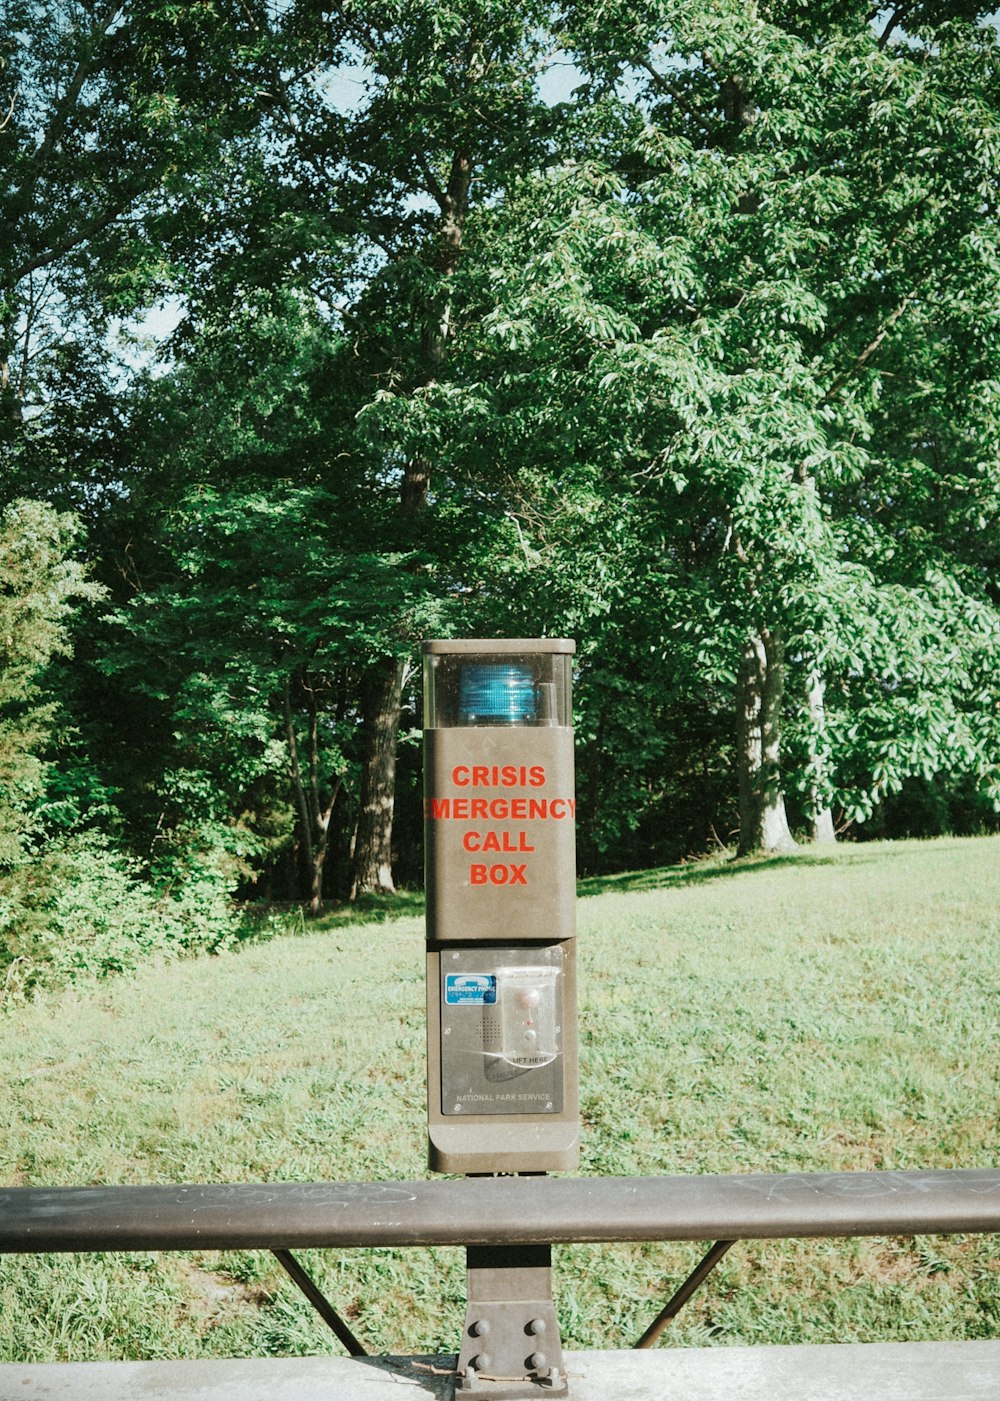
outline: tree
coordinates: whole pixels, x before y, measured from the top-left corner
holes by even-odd
[[[26,838],[37,828],[36,808],[43,790],[45,766],[40,754],[58,720],[55,703],[45,692],[45,674],[53,658],[70,650],[69,622],[81,602],[100,598],[101,590],[86,578],[86,570],[72,553],[78,537],[78,525],[69,513],[59,514],[45,504],[21,499],[10,504],[0,514],[0,722],[0,865],[15,865],[24,855]]]
[[[312,298],[350,343],[355,360],[353,412],[363,414],[364,434],[353,447],[369,468],[368,494],[387,556],[408,557],[429,603],[440,595],[435,573],[436,499],[431,478],[432,457],[394,439],[387,401],[412,400],[417,408],[426,389],[448,378],[447,359],[456,328],[453,289],[464,252],[466,224],[474,201],[494,198],[511,172],[528,167],[552,133],[552,117],[535,90],[536,73],[551,39],[551,5],[541,0],[513,9],[494,0],[395,0],[373,4],[361,1],[332,9],[305,3],[284,9],[248,5],[267,116],[262,138],[237,168],[231,162],[206,196],[212,216],[210,229],[179,229],[168,244],[186,265],[193,323],[216,324],[233,306],[252,301],[265,285],[295,286]],[[393,774],[403,678],[416,638],[409,613],[397,616],[361,672],[360,695],[366,751],[354,848],[353,892],[391,890]],[[344,106],[335,79],[345,64],[361,71],[359,101]],[[391,492],[395,510],[383,509]]]
[[[254,34],[241,4],[143,6],[117,0],[4,0],[0,26],[2,213],[7,234],[0,249],[0,396],[4,444],[16,443],[25,416],[39,412],[38,373],[47,358],[74,330],[86,338],[86,328],[106,329],[109,316],[128,314],[163,291],[168,273],[153,229],[174,214],[206,163],[218,164],[221,150],[258,120],[260,99],[253,69]],[[100,354],[99,340],[89,339],[89,353]]]
[[[35,96],[13,104],[10,182],[28,201],[11,304],[21,341],[11,478],[82,514],[120,621],[96,623],[82,653],[104,666],[103,694],[91,683],[81,741],[93,746],[138,851],[214,850],[232,875],[295,858],[294,890],[316,906],[329,891],[392,888],[395,748],[415,640],[429,632],[578,635],[585,863],[669,858],[737,831],[744,852],[865,816],[912,780],[962,774],[986,793],[997,776],[997,432],[996,37],[973,6],[919,4],[874,18],[861,5],[653,1],[504,8],[493,0],[240,4],[99,10],[20,6],[8,42]],[[121,393],[104,363],[106,315],[144,304],[168,287],[184,302],[170,372]],[[74,340],[25,362],[44,311],[30,278],[44,274]],[[572,100],[549,108],[536,79],[555,51],[574,56],[580,85]],[[120,138],[145,172],[134,192],[105,157]],[[58,10],[70,17],[58,43],[24,38]],[[126,718],[127,745],[100,713],[110,695]]]
[[[446,363],[455,325],[454,284],[464,250],[465,232],[475,186],[485,200],[539,143],[543,113],[533,88],[533,69],[545,40],[539,26],[551,8],[545,3],[512,9],[489,0],[444,5],[402,0],[394,5],[358,6],[348,32],[369,65],[371,99],[348,138],[346,165],[354,179],[367,174],[370,224],[372,180],[392,219],[383,221],[381,242],[388,266],[357,309],[358,343],[380,388],[366,426],[371,433],[385,392],[419,401],[425,389],[448,377]],[[415,637],[403,630],[393,651],[375,660],[363,685],[366,749],[351,895],[393,889],[391,862],[394,771],[405,656]],[[393,535],[398,545],[427,549],[431,543],[425,517],[432,504],[431,454],[391,445],[400,479],[398,514]],[[391,331],[401,296],[410,308],[408,337]],[[417,222],[403,212],[415,198],[421,211]]]
[[[296,870],[284,893],[319,911],[325,894],[351,886],[335,860],[336,846],[364,801],[362,681],[371,659],[395,645],[399,627],[420,632],[428,625],[424,583],[411,554],[386,548],[386,520],[393,512],[392,494],[370,488],[369,465],[353,448],[353,355],[301,296],[272,293],[222,327],[205,329],[170,378],[151,378],[133,394],[131,424],[145,449],[119,524],[131,531],[128,576],[119,592],[118,635],[109,639],[102,664],[120,686],[159,713],[142,763],[144,792],[157,795],[158,807],[139,818],[147,840],[187,840],[198,823],[227,849],[236,842],[256,873],[294,848]]]
[[[674,654],[666,674],[708,692],[726,686],[739,782],[741,851],[790,845],[786,800],[817,822],[832,804],[859,818],[909,774],[959,766],[995,784],[996,694],[987,679],[998,641],[995,589],[983,564],[982,525],[997,521],[995,313],[998,285],[995,221],[997,47],[994,32],[921,6],[898,44],[898,13],[880,35],[861,12],[819,8],[803,22],[781,7],[657,5],[571,9],[569,30],[588,89],[569,126],[576,158],[531,178],[478,230],[482,333],[471,340],[449,388],[424,397],[428,436],[465,469],[484,440],[500,458],[496,481],[540,576],[557,591],[562,552],[547,540],[541,505],[555,493],[604,502],[603,521],[579,538],[600,585],[626,522],[628,567],[609,587],[604,605],[627,617],[614,592],[632,589],[661,617],[655,652]],[[905,485],[917,479],[935,505],[928,511]],[[969,410],[949,419],[946,402],[960,395]]]

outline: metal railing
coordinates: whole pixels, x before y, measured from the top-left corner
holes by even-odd
[[[648,1348],[736,1240],[802,1237],[1000,1233],[1000,1169],[623,1178],[498,1177],[413,1182],[0,1188],[0,1254],[47,1252],[263,1249],[271,1250],[353,1355],[363,1355],[364,1349],[290,1253],[297,1248],[410,1247],[534,1247],[554,1244],[701,1240],[716,1242],[636,1345]]]
[[[0,1188],[0,1253],[207,1249],[580,1243],[1000,1232],[1000,1168],[965,1170],[654,1177],[507,1177],[393,1182],[57,1187]]]

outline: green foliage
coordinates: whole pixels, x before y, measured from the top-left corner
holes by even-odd
[[[4,1001],[18,1001],[38,991],[136,969],[152,958],[174,958],[184,953],[214,951],[236,938],[234,915],[227,900],[228,884],[220,881],[210,863],[195,852],[185,852],[184,865],[163,863],[153,884],[144,879],[139,864],[96,834],[81,835],[24,863],[0,880],[0,966]]]
[[[761,806],[784,804],[801,832],[831,807],[838,823],[905,829],[904,796],[930,792],[920,823],[968,803],[987,826],[1000,795],[997,596],[1000,441],[997,34],[976,4],[895,7],[649,0],[509,6],[494,0],[359,0],[347,6],[160,5],[101,15],[73,4],[9,1],[0,58],[17,91],[0,155],[11,238],[0,252],[1,448],[9,496],[36,494],[86,523],[85,550],[113,605],[79,614],[74,667],[56,664],[85,580],[64,575],[55,612],[17,615],[18,656],[3,661],[0,696],[0,863],[98,831],[162,891],[204,913],[203,944],[226,938],[225,895],[254,888],[280,898],[341,893],[371,757],[363,724],[379,669],[407,659],[425,634],[577,636],[582,865],[590,871],[671,858],[756,832]],[[169,293],[181,321],[154,374],[118,366],[107,334]],[[395,860],[409,877],[420,872],[416,699],[402,698]],[[67,562],[78,547],[50,517],[18,529]],[[570,62],[573,96],[549,106],[545,83]],[[33,568],[11,555],[9,608]]]
[[[112,852],[102,840],[89,837],[23,865],[3,879],[0,891],[0,958],[3,962],[5,999],[21,999],[39,987],[60,987],[81,977],[133,969],[153,950],[159,939],[153,901],[141,883],[135,863]]]
[[[55,656],[69,652],[69,624],[74,611],[83,600],[99,598],[101,590],[86,578],[86,570],[72,553],[78,536],[76,520],[38,501],[15,500],[0,512],[0,763],[0,868],[16,863],[23,853],[25,839],[35,826],[34,813],[44,785],[44,765],[39,753],[55,726],[57,713],[53,700],[44,690],[45,672]]]
[[[807,35],[782,11],[649,5],[635,18],[614,6],[569,8],[567,41],[591,81],[572,109],[562,158],[508,187],[506,200],[480,217],[462,291],[468,302],[450,381],[380,408],[410,451],[431,453],[452,476],[456,514],[492,522],[494,555],[478,586],[500,620],[514,611],[581,634],[597,679],[624,669],[633,717],[622,749],[653,767],[652,786],[666,788],[656,768],[669,748],[650,725],[650,692],[673,718],[695,694],[734,732],[748,643],[779,636],[783,673],[774,679],[775,774],[765,781],[741,735],[731,752],[760,794],[770,781],[808,813],[833,804],[849,819],[863,819],[910,775],[961,771],[996,792],[996,663],[1000,634],[993,577],[1000,487],[993,387],[998,371],[992,315],[1000,285],[993,227],[997,52],[994,31],[923,12],[906,41],[879,43],[866,15],[821,16]],[[468,500],[485,451],[490,462],[487,507]],[[587,732],[603,701],[580,690]],[[824,718],[805,703],[817,680],[825,686]],[[636,638],[630,656],[613,638]]]
[[[427,581],[423,553],[395,527],[389,487],[379,486],[342,417],[346,349],[326,342],[317,323],[290,298],[283,318],[248,316],[223,335],[209,332],[175,382],[148,384],[136,409],[151,427],[146,439],[151,483],[181,474],[189,479],[168,507],[151,495],[149,552],[156,562],[151,584],[133,591],[115,614],[116,635],[100,663],[103,671],[168,714],[172,743],[155,753],[158,828],[179,851],[199,824],[243,842],[238,880],[251,880],[263,860],[272,864],[291,848],[308,875],[307,849],[322,839],[340,794],[355,800],[359,767],[358,681],[372,657],[408,653],[414,638],[434,628],[436,603]],[[280,383],[271,370],[276,347],[287,353]],[[292,879],[287,894],[310,896],[310,887]],[[208,438],[202,428],[207,402],[214,405]],[[342,859],[350,831],[343,823],[338,838]]]

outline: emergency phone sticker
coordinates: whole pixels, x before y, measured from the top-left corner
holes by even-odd
[[[449,1006],[482,1006],[495,1004],[497,999],[497,979],[495,975],[447,974],[445,980],[445,1003]]]

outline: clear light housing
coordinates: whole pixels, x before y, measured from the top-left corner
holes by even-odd
[[[425,645],[424,672],[424,729],[475,727],[571,727],[572,642],[543,639],[533,642],[497,642],[476,641],[432,642]]]

